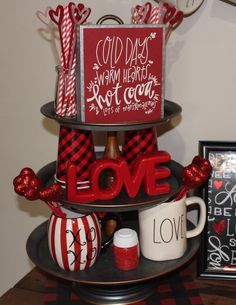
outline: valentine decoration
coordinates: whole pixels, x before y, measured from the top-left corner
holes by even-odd
[[[92,267],[95,262],[98,258],[102,249],[104,249],[109,246],[113,239],[114,232],[120,228],[120,221],[116,214],[108,213],[100,222],[95,213],[86,214],[86,215],[67,210],[62,208],[64,215],[62,218],[53,213],[50,217],[48,225],[48,239],[49,249],[55,263],[62,269],[70,271],[80,271]],[[106,227],[107,222],[112,220],[116,223],[113,230],[109,236],[105,238],[104,230]]]
[[[60,218],[53,214],[51,216],[49,220],[48,235],[49,246],[50,252],[55,262],[64,270],[77,271],[92,267],[100,253],[101,245],[101,234],[100,225],[96,216],[94,213],[87,215],[81,215],[75,213],[69,218]]]
[[[87,8],[82,4],[75,5],[75,4],[71,2],[66,6],[58,5],[55,10],[51,9],[49,11],[49,15],[51,19],[56,25],[58,27],[60,39],[61,51],[61,63],[58,69],[59,73],[58,78],[58,87],[56,99],[56,114],[63,117],[66,116],[70,117],[74,117],[77,113],[76,104],[75,80],[76,58],[76,26],[85,23],[90,14],[91,10]]]
[[[154,6],[148,2],[142,6],[138,5],[131,11],[132,17],[132,22],[135,24],[163,24],[166,26],[165,33],[165,43],[167,41],[173,28],[180,24],[183,18],[183,14],[181,11],[177,11],[175,7],[171,7],[169,4],[160,2]],[[125,134],[124,151],[123,149],[124,156],[127,160],[131,167],[135,161],[138,156],[146,151],[147,152],[156,151],[158,148],[156,133],[156,129],[152,128],[145,129],[136,131],[127,131]]]
[[[142,183],[146,194],[150,196],[165,194],[170,192],[170,186],[168,182],[161,181],[161,180],[169,177],[171,173],[167,167],[160,164],[170,161],[170,155],[166,152],[161,151],[154,153],[144,154],[138,159],[132,172],[130,170],[125,160],[121,159],[116,160],[108,159],[100,159],[95,161],[91,167],[90,172],[90,188],[83,190],[77,190],[76,185],[76,165],[72,163],[69,163],[67,169],[67,199],[72,202],[76,202],[80,203],[85,202],[92,202],[98,200],[110,200],[116,197],[120,194],[122,187],[124,187],[127,193],[130,198],[136,198]],[[107,189],[100,186],[100,175],[106,170],[111,170],[114,174],[114,181]]]
[[[114,236],[113,245],[113,250],[115,263],[117,268],[121,270],[127,271],[135,269],[138,265],[140,253],[139,255],[139,244],[137,232],[129,228],[124,228],[115,232]]]
[[[184,167],[182,175],[183,185],[183,187],[179,193],[174,200],[178,200],[182,198],[186,194],[188,190],[197,188],[202,185],[204,184],[204,183],[209,177],[211,173],[212,169],[212,167],[209,161],[201,156],[195,156],[193,159],[191,164],[185,167]]]
[[[84,300],[96,304],[105,304],[109,295],[108,303],[124,304],[142,300],[151,292],[152,288],[147,280],[157,278],[179,267],[193,257],[198,248],[198,240],[185,241],[188,245],[177,261],[162,263],[160,267],[139,256],[139,245],[137,233],[130,229],[120,232],[114,242],[113,254],[109,248],[108,256],[100,256],[101,261],[94,265],[97,260],[101,249],[111,242],[114,231],[121,228],[115,218],[109,218],[109,226],[103,231],[95,213],[101,217],[102,222],[108,219],[108,215],[111,210],[116,213],[133,212],[128,215],[123,214],[125,222],[135,228],[139,223],[130,219],[134,215],[133,211],[155,205],[173,207],[177,202],[169,202],[180,190],[182,186],[181,165],[172,160],[168,152],[158,150],[155,129],[181,112],[181,107],[167,100],[164,106],[164,59],[166,42],[174,28],[182,21],[183,13],[165,3],[137,5],[132,12],[132,24],[92,25],[85,24],[90,14],[90,9],[81,4],[70,2],[67,6],[59,5],[55,8],[47,8],[45,13],[37,12],[38,18],[46,25],[53,44],[55,36],[52,28],[56,26],[59,32],[60,53],[60,62],[57,67],[58,77],[56,100],[43,106],[40,111],[49,118],[57,120],[60,126],[57,161],[49,163],[38,172],[38,178],[30,168],[24,169],[14,180],[14,186],[17,193],[31,200],[42,199],[53,212],[48,223],[48,236],[44,230],[46,226],[42,224],[27,242],[27,251],[32,260],[41,267],[47,265],[46,270],[54,274],[79,283],[76,288],[83,290]],[[206,175],[206,164],[196,157],[192,167],[185,170],[183,175],[184,189],[198,185]],[[107,143],[103,154],[97,153],[98,160],[95,156],[92,132],[102,131],[107,133]],[[171,217],[171,234],[181,235],[185,218],[184,211],[180,210],[181,215]],[[120,153],[116,133],[126,131],[123,154]],[[221,222],[212,226],[217,234],[222,234],[225,224]],[[111,15],[106,15],[98,20],[98,24],[111,18],[119,23],[123,21]],[[129,271],[138,268],[131,277],[122,276],[121,270]],[[109,236],[108,240],[102,242],[105,233]],[[181,198],[181,207],[185,207],[183,203],[185,199]],[[53,179],[57,182],[49,185]],[[70,271],[82,271],[75,274]],[[49,241],[49,248],[44,244]],[[148,234],[153,238],[157,236]],[[109,275],[107,269],[111,270]]]
[[[59,216],[63,216],[65,214],[61,210],[61,205],[59,202],[61,195],[61,187],[57,182],[47,187],[43,187],[42,181],[40,180],[32,169],[27,167],[28,168],[23,168],[18,176],[14,178],[13,183],[15,192],[19,195],[24,197],[28,200],[33,201],[39,199],[45,202],[48,206],[55,214]]]
[[[199,151],[201,155],[209,161],[212,167],[212,173],[208,180],[208,183],[203,186],[200,191],[202,196],[207,203],[208,215],[204,234],[202,240],[200,251],[201,258],[199,261],[199,268],[198,272],[201,277],[226,278],[235,279],[236,256],[235,245],[236,247],[235,230],[236,200],[236,143],[234,142],[200,141],[199,146]]]
[[[188,15],[194,13],[202,4],[204,0],[192,0],[194,1],[186,0],[164,0],[164,2],[166,2],[170,4],[170,5],[175,7],[179,10],[183,11],[184,15]],[[228,2],[231,0],[225,0]],[[234,2],[236,1],[232,1],[230,2]]]
[[[80,55],[80,69],[77,73],[78,85],[77,89],[78,93],[77,97],[80,113],[79,121],[90,123],[105,123],[142,122],[158,120],[163,114],[163,73],[164,41],[164,33],[162,24],[150,27],[139,25],[134,26],[130,25],[99,25],[89,26],[83,25],[78,29],[80,39],[78,42],[78,51]]]
[[[200,234],[205,226],[206,218],[206,204],[201,198],[196,196],[188,197],[184,196],[184,197],[173,202],[168,202],[148,208],[140,209],[139,212],[140,246],[141,252],[145,258],[155,261],[163,261],[177,259],[183,256],[187,248],[187,239],[192,238]],[[199,213],[198,222],[195,228],[187,231],[187,208],[192,205],[198,205],[199,209]]]
[[[76,184],[78,188],[89,188],[89,170],[91,166],[95,159],[95,154],[92,134],[91,131],[82,130],[65,127],[61,126],[60,129],[58,149],[58,153],[56,175],[55,180],[61,184],[64,189],[66,186],[66,180],[67,168],[68,162],[73,162],[76,166]]]

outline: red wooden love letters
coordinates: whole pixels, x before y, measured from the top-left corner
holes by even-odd
[[[110,200],[118,196],[121,191],[122,187],[124,187],[127,193],[128,197],[132,198],[136,197],[142,184],[146,194],[150,196],[165,194],[170,192],[170,187],[169,183],[161,180],[167,178],[171,175],[169,168],[160,164],[168,162],[171,159],[169,153],[163,151],[159,151],[145,154],[138,159],[132,172],[130,171],[126,161],[122,158],[117,160],[109,159],[100,159],[95,161],[90,170],[90,188],[77,190],[76,165],[73,163],[69,163],[67,169],[67,199],[72,202],[82,203],[85,202],[92,202],[98,200]],[[105,188],[100,185],[100,174],[107,170],[112,171],[114,175],[114,180],[110,186]]]

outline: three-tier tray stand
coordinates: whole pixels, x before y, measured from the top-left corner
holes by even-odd
[[[195,254],[199,247],[200,241],[199,236],[188,240],[187,249],[184,255],[179,259],[160,262],[151,261],[141,256],[139,264],[135,270],[129,271],[121,271],[116,269],[111,248],[101,254],[96,263],[91,268],[77,272],[70,272],[60,269],[54,262],[49,251],[47,236],[47,221],[36,228],[30,235],[27,241],[27,252],[31,260],[40,268],[50,274],[62,279],[67,280],[72,282],[73,289],[79,294],[80,298],[90,303],[97,304],[127,304],[142,300],[148,297],[154,290],[158,283],[158,279],[163,276],[187,263]],[[137,211],[144,207],[150,207],[157,204],[164,204],[176,195],[180,191],[182,184],[181,171],[182,173],[182,166],[173,160],[165,164],[171,169],[171,177],[167,179],[171,187],[171,192],[167,195],[148,197],[141,188],[136,198],[131,199],[123,192],[113,200],[109,201],[98,201],[91,203],[85,203],[81,204],[70,202],[64,197],[61,201],[64,207],[72,210],[86,213],[91,212],[115,212],[120,213],[122,220],[122,226],[133,228],[138,232],[138,216]],[[56,120],[60,125],[77,129],[104,132],[114,135],[127,130],[138,130],[151,127],[158,128],[169,121],[181,112],[181,107],[175,103],[169,101],[165,101],[164,106],[164,117],[158,121],[152,122],[137,122],[125,124],[111,124],[107,125],[93,124],[85,124],[72,119],[59,118],[55,114],[53,102],[45,104],[41,109],[42,114],[49,118]],[[38,173],[39,178],[47,185],[53,184],[56,168],[56,160],[43,167]],[[189,221],[188,226],[193,226]]]

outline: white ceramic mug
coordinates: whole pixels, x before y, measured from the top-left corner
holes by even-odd
[[[199,197],[194,196],[187,198],[185,197],[177,201],[163,203],[150,208],[139,210],[140,249],[143,256],[151,260],[158,261],[170,260],[179,258],[184,255],[187,247],[187,239],[199,235],[202,231],[204,227],[206,219],[206,206],[204,201]],[[191,230],[187,230],[187,206],[197,204],[200,208],[199,220],[197,226]]]

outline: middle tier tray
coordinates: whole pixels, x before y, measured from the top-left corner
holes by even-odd
[[[169,178],[161,180],[170,183],[171,191],[167,194],[155,196],[147,196],[141,186],[141,188],[139,192],[135,198],[129,198],[127,195],[125,190],[122,190],[120,194],[115,199],[104,201],[98,200],[94,202],[79,203],[71,202],[66,199],[66,191],[64,191],[61,199],[61,203],[66,207],[74,211],[83,212],[88,212],[92,211],[96,212],[101,211],[106,211],[121,212],[137,210],[141,208],[153,206],[154,205],[163,203],[175,197],[181,189],[182,185],[182,174],[183,166],[173,160],[165,164],[171,171],[171,175]],[[38,171],[37,176],[43,181],[45,185],[49,185],[54,183],[54,179],[56,170],[56,161],[55,161],[48,164]]]

